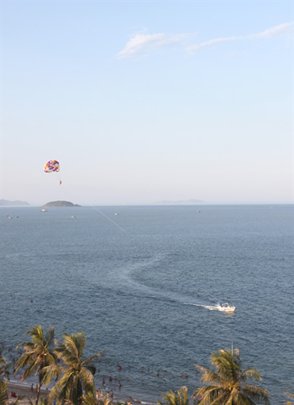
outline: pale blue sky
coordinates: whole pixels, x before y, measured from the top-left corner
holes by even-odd
[[[293,1],[231,0],[93,1],[83,0],[1,0],[2,29],[1,34],[1,176],[0,198],[21,199],[37,204],[56,199],[65,199],[84,204],[143,204],[166,200],[198,199],[210,203],[294,203],[293,98]],[[62,170],[60,175],[46,175],[42,170],[43,163],[50,159],[60,160]],[[58,185],[59,176],[63,181],[63,186]]]

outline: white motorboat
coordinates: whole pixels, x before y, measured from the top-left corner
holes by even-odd
[[[236,309],[236,307],[227,303],[222,303],[224,304],[218,304],[216,305],[216,309],[222,312],[230,313],[234,313]]]
[[[195,304],[195,305],[204,307],[205,308],[211,311],[218,311],[223,312],[228,314],[232,314],[236,311],[236,307],[227,303],[224,303],[222,304],[219,303],[215,305],[203,305]]]

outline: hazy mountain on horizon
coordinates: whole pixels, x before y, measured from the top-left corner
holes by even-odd
[[[0,199],[0,206],[28,206],[31,205],[27,202],[18,200],[11,201],[11,200]]]

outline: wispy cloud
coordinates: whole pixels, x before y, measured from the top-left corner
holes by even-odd
[[[210,40],[205,41],[195,44],[191,45],[187,47],[187,50],[191,51],[195,51],[195,52],[203,48],[210,47],[220,44],[230,42],[236,41],[239,37],[232,36],[230,37],[222,37],[214,38]]]
[[[131,57],[136,54],[141,53],[147,50],[166,46],[176,44],[182,43],[187,34],[168,35],[163,33],[149,34],[144,34],[140,33],[132,36],[128,41],[122,50],[118,53],[118,57],[123,58]]]
[[[213,38],[208,40],[188,45],[186,45],[187,38],[191,37],[191,34],[170,34],[160,33],[150,34],[138,33],[132,36],[127,42],[123,48],[118,54],[118,58],[128,58],[140,53],[143,53],[149,50],[166,46],[175,45],[186,49],[189,53],[194,53],[202,49],[216,46],[224,43],[233,42],[244,40],[266,39],[270,39],[284,34],[293,33],[294,29],[294,22],[288,22],[273,26],[263,31],[251,34],[234,36],[220,37]]]
[[[277,36],[279,36],[283,34],[293,32],[294,28],[294,22],[288,22],[286,23],[281,23],[283,24],[276,25],[263,31],[256,34],[255,35],[256,38],[271,38]]]
[[[223,43],[244,40],[265,39],[269,39],[284,34],[293,32],[294,25],[293,21],[273,26],[263,31],[256,33],[245,35],[233,36],[223,37],[219,37],[215,38],[195,44],[190,45],[186,48],[190,52],[196,52],[203,48],[214,46]]]

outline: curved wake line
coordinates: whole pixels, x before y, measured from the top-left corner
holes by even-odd
[[[143,270],[145,271],[149,268],[160,265],[162,261],[164,261],[169,254],[161,252],[156,254],[153,256],[142,259],[135,262],[127,263],[122,266],[117,267],[114,272],[112,272],[105,276],[104,280],[107,282],[111,281],[111,285],[112,289],[116,286],[120,292],[124,294],[128,293],[133,296],[138,296],[142,298],[168,302],[171,304],[185,305],[203,308],[212,311],[226,312],[221,308],[220,304],[206,304],[196,301],[191,297],[184,296],[173,291],[164,291],[144,284],[133,277],[137,273]],[[101,282],[100,278],[98,282]]]
[[[167,254],[159,253],[153,257],[148,259],[141,262],[134,263],[124,268],[120,275],[121,279],[124,279],[127,283],[127,285],[133,287],[135,291],[140,292],[146,297],[144,298],[167,302],[175,304],[194,306],[207,309],[207,310],[214,311],[224,312],[228,314],[229,312],[224,311],[224,310],[219,303],[215,304],[206,304],[199,302],[198,303],[193,300],[193,302],[187,302],[187,297],[182,296],[174,292],[164,292],[145,285],[136,280],[132,277],[132,273],[145,269],[145,270],[149,267],[153,267],[156,263],[157,265],[163,260],[164,260]]]

